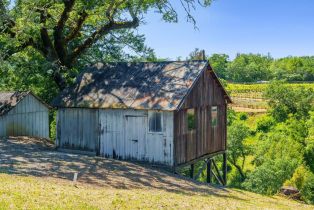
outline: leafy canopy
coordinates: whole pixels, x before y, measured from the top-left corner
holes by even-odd
[[[61,90],[65,88],[77,74],[79,70],[82,66],[92,62],[104,60],[120,60],[129,56],[125,54],[126,48],[136,53],[141,57],[146,55],[151,58],[152,50],[144,46],[144,36],[138,35],[135,30],[139,25],[144,23],[145,15],[149,10],[154,10],[161,14],[162,18],[167,22],[178,22],[178,13],[173,7],[170,1],[166,0],[86,0],[16,0],[10,5],[8,0],[0,0],[0,58],[2,64],[6,60],[10,66],[16,56],[21,58],[19,62],[24,61],[28,56],[30,60],[35,60],[45,66],[46,72],[41,71],[38,73],[45,77],[50,76]],[[185,10],[187,20],[195,24],[192,12],[196,9],[196,5],[199,4],[205,7],[211,5],[211,0],[180,0],[180,4]],[[16,68],[13,66],[7,68]]]

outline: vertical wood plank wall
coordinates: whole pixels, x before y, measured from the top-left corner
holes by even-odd
[[[172,166],[173,162],[173,112],[163,112],[163,131],[156,133],[148,131],[148,111],[142,110],[120,109],[94,109],[72,108],[58,109],[57,120],[57,145],[62,148],[89,151],[95,152],[102,156],[120,159],[145,161],[153,163],[158,163]]]
[[[175,112],[174,117],[174,125],[175,157],[175,164],[178,165],[183,164],[201,157],[208,154],[226,150],[226,102],[224,98],[224,94],[221,88],[213,78],[211,75],[210,70],[205,70],[187,97],[180,110]],[[187,117],[186,109],[195,108],[196,125],[196,129],[188,132]],[[211,106],[218,106],[218,123],[216,127],[211,127]]]
[[[98,136],[99,131],[98,110],[94,109],[67,108],[65,109],[59,109],[57,113],[57,135],[56,142],[57,146],[62,148],[69,149],[74,149],[92,152],[97,152],[99,145],[99,134]]]
[[[29,136],[45,138],[49,138],[49,112],[48,108],[32,95],[27,95],[24,99],[5,115],[0,117],[0,136]]]
[[[163,120],[162,132],[149,132],[148,123],[148,110],[142,110],[104,109],[99,111],[101,128],[100,141],[100,155],[102,156],[130,160],[134,160],[145,161],[153,163],[158,163],[168,165],[172,165],[173,161],[173,112],[162,112]]]

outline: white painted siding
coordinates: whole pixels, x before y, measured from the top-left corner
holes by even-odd
[[[108,109],[101,109],[97,110],[93,109],[73,108],[58,109],[57,120],[57,145],[61,148],[98,152],[102,156],[120,159],[146,161],[153,163],[157,163],[172,166],[173,164],[173,112],[163,112],[163,131],[158,133],[148,132],[148,111],[138,110]]]
[[[5,115],[0,117],[0,136],[29,136],[45,138],[49,138],[49,111],[47,107],[38,100],[38,99],[31,95],[27,95],[23,100],[19,102],[16,106]]]
[[[57,113],[57,138],[56,145],[61,148],[82,150],[86,151],[95,152],[98,148],[99,131],[98,130],[98,110],[92,109],[69,108],[65,109],[59,109]]]
[[[148,127],[148,111],[138,110],[129,110],[107,109],[99,111],[99,118],[101,126],[100,145],[100,155],[108,157],[127,159],[132,159],[164,164],[172,166],[173,162],[173,112],[163,112],[163,131],[158,133],[149,132]]]

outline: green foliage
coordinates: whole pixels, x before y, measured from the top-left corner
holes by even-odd
[[[242,111],[239,115],[239,119],[243,121],[247,120],[248,118],[248,114],[243,112]]]
[[[312,105],[314,98],[314,93],[312,89],[306,89],[302,87],[298,88],[292,89],[287,88],[286,84],[280,81],[273,81],[267,88],[265,94],[267,98],[270,109],[271,114],[277,122],[281,122],[285,121],[289,116],[291,114],[298,119],[306,118],[309,116],[309,112],[313,109]]]
[[[286,181],[286,182],[283,184],[287,186],[291,186],[295,187],[300,190],[302,197],[302,199],[306,201],[307,203],[311,203],[314,204],[314,175],[308,168],[303,165],[300,165],[295,171],[291,179]]]
[[[313,203],[313,191],[314,133],[314,118],[313,105],[313,93],[310,88],[305,88],[298,86],[293,86],[293,88],[287,88],[287,84],[280,82],[273,82],[267,89],[267,94],[269,97],[270,109],[268,114],[258,118],[257,120],[252,120],[250,115],[246,121],[241,120],[241,114],[233,116],[231,125],[228,128],[228,147],[230,155],[234,154],[238,154],[236,162],[232,160],[232,156],[228,156],[228,160],[236,170],[232,169],[228,176],[230,185],[259,193],[271,195],[277,192],[283,184],[288,185],[297,186],[301,193],[302,199],[308,203]],[[250,128],[254,128],[255,132],[246,131],[250,134],[243,135],[243,130],[240,125],[245,125],[250,123]],[[240,155],[243,147],[248,149],[246,154],[242,156]],[[243,172],[244,176],[241,176],[239,171]]]
[[[52,111],[49,113],[50,129],[50,138],[51,140],[55,140],[56,138],[56,130],[57,132],[56,127],[56,111]]]
[[[225,79],[227,78],[227,68],[229,60],[229,56],[225,54],[212,54],[208,59],[212,68],[213,68],[215,72],[220,78]]]
[[[21,1],[11,1],[10,8],[8,1],[0,0],[0,84],[11,89],[36,89],[44,88],[38,91],[39,95],[43,95],[48,101],[56,92],[55,86],[61,90],[70,85],[85,65],[93,64],[97,62],[122,61],[153,61],[157,60],[153,50],[145,45],[145,37],[134,30],[143,23],[144,17],[149,10],[154,10],[161,14],[164,21],[174,23],[178,21],[178,15],[170,1],[146,0],[107,1],[101,0],[94,0],[88,1],[78,0],[56,1],[43,0]],[[196,24],[192,13],[196,8],[196,4],[206,7],[211,4],[211,0],[198,1],[194,0],[182,0],[181,5],[184,9],[187,20]]]
[[[237,117],[236,112],[232,109],[228,108],[227,113],[227,125],[229,126],[235,121]]]
[[[294,57],[287,57],[278,59],[274,59],[269,55],[265,56],[260,54],[238,54],[234,60],[230,61],[228,55],[222,54],[213,54],[208,58],[211,64],[211,65],[220,78],[226,79],[230,81],[237,82],[249,82],[266,81],[275,79],[277,80],[298,81],[314,81],[314,56]]]
[[[301,189],[301,193],[302,197],[307,203],[314,204],[314,175],[313,173],[309,173],[305,178],[304,183]]]
[[[306,146],[305,147],[305,151],[304,158],[305,156],[305,161],[307,165],[314,174],[314,112],[310,112],[310,118],[307,122],[308,131],[308,135],[305,141]]]
[[[288,81],[313,81],[314,79],[314,57],[310,57],[307,56],[303,57],[288,57],[279,59],[274,61],[271,66],[271,69],[273,73],[275,79],[285,79]]]
[[[245,144],[244,140],[249,136],[249,129],[246,125],[241,122],[234,122],[228,129],[228,160],[238,171],[243,180],[245,179],[244,166],[245,160],[247,155],[249,155],[251,151],[249,146]]]
[[[303,125],[305,127],[294,128],[296,127],[290,126],[299,121],[292,119],[284,123],[279,123],[273,128],[271,132],[267,133],[262,133],[259,138],[259,142],[256,144],[255,153],[255,158],[254,162],[257,167],[268,161],[278,159],[292,159],[298,162],[298,163],[302,163],[304,151],[304,137],[299,137],[298,141],[295,138],[295,132],[299,129],[306,130],[307,128]]]
[[[273,59],[269,56],[263,56],[259,54],[255,55],[256,54],[238,54],[236,58],[231,62],[228,65],[227,70],[226,70],[228,75],[227,79],[237,82],[251,82],[263,80],[268,80],[270,77],[270,70],[269,68],[271,63]]]
[[[269,132],[271,128],[275,125],[275,121],[271,116],[267,115],[266,116],[262,116],[264,117],[258,119],[256,123],[257,124],[256,131],[260,132],[265,133]]]
[[[297,165],[296,161],[292,159],[285,159],[281,159],[269,160],[258,167],[250,174],[249,174],[247,179],[243,183],[243,187],[248,190],[255,192],[264,194],[271,195],[277,192],[286,180],[291,177]]]

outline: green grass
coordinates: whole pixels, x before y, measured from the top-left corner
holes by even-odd
[[[202,192],[180,191],[172,191],[154,188],[120,189],[104,187],[100,187],[79,183],[76,185],[69,181],[49,178],[27,177],[4,174],[0,174],[0,209],[77,209],[75,210],[84,209],[313,209],[313,206],[306,205],[277,196],[271,197],[256,194],[239,190],[229,189],[223,190],[207,187],[212,190]]]

